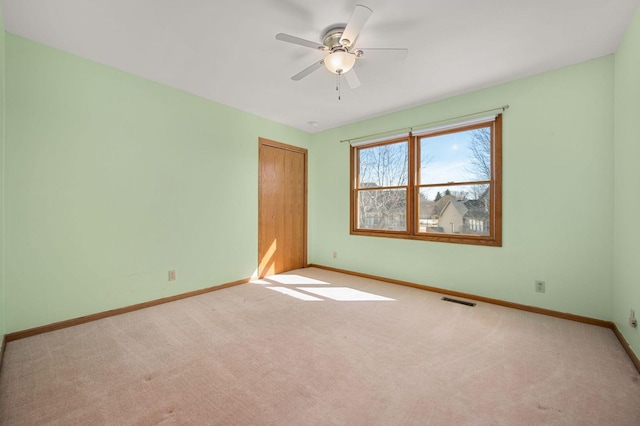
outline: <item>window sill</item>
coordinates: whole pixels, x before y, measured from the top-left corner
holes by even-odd
[[[427,241],[445,243],[449,243],[475,245],[493,247],[502,247],[502,243],[501,239],[494,236],[453,235],[439,235],[411,234],[406,232],[392,231],[353,230],[349,234],[357,236],[392,238]]]

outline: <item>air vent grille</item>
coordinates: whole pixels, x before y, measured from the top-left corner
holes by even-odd
[[[447,297],[442,297],[441,301],[442,300],[449,302],[451,302],[464,305],[466,306],[475,307],[476,305],[476,303],[460,300]]]

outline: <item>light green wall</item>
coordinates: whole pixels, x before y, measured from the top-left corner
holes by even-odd
[[[614,254],[614,302],[613,319],[636,354],[640,356],[640,332],[628,326],[630,308],[636,309],[636,318],[640,318],[640,229],[637,224],[640,207],[640,192],[637,187],[640,180],[640,168],[638,164],[640,157],[640,130],[638,121],[640,117],[640,10],[638,10],[626,32],[615,57],[615,210],[614,221],[615,225]]]
[[[4,144],[5,122],[5,92],[4,88],[5,72],[5,35],[3,19],[0,13],[0,342],[5,333],[5,285],[4,276],[5,272],[4,261]]]
[[[314,263],[453,290],[602,319],[610,319],[612,308],[612,261],[613,227],[611,216],[613,201],[613,56],[600,59],[418,107],[314,135],[311,155],[310,188],[310,260]],[[503,247],[499,248],[358,236],[349,236],[349,147],[338,140],[435,121],[505,105],[511,105],[504,115],[503,162]],[[533,284],[536,279],[546,281],[546,294],[536,293]],[[337,259],[332,258],[332,251],[338,251]]]
[[[12,35],[7,33],[7,78],[6,184],[6,333],[250,277],[257,267],[257,200],[258,136],[308,148],[308,134]],[[175,268],[178,280],[169,284],[166,273]]]
[[[638,156],[638,132],[631,126],[638,114],[639,20],[637,15],[616,55],[312,135],[10,35],[6,34],[6,126],[4,184],[5,257],[4,286],[5,310],[0,332],[11,332],[249,277],[257,266],[257,140],[259,136],[309,148],[309,261],[316,263],[603,319],[615,318],[619,327],[626,325],[629,300],[638,300],[636,249],[632,241],[631,213],[639,203],[631,186],[639,176],[631,161]],[[349,147],[338,140],[461,115],[509,103],[504,122],[503,248],[349,236],[348,218]],[[614,173],[614,77],[616,85],[616,168]],[[536,278],[548,282],[545,295],[533,292]],[[625,335],[638,352],[638,332],[625,330]],[[167,283],[167,270],[177,269],[178,281]],[[615,220],[611,220],[614,201],[614,174],[617,194]]]

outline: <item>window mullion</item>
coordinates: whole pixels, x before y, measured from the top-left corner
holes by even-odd
[[[417,184],[417,165],[416,163],[418,156],[417,150],[415,142],[416,139],[410,131],[408,138],[409,150],[409,175],[407,195],[409,199],[408,206],[407,221],[408,223],[407,230],[410,235],[416,235],[416,226],[418,215],[418,209],[419,203],[418,203],[416,190]]]

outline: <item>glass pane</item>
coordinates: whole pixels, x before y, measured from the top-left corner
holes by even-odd
[[[408,182],[408,141],[367,148],[363,148],[359,149],[359,174],[360,178],[359,187],[364,188],[406,186]]]
[[[362,190],[358,192],[358,229],[365,229],[406,231],[406,218],[407,190],[403,189],[369,190]]]
[[[420,142],[420,184],[484,181],[491,179],[491,126],[482,128],[430,137],[421,137]]]
[[[424,188],[420,188],[419,195],[419,222],[418,226],[419,232],[455,234],[482,235],[489,235],[490,225],[489,215],[490,197],[489,185],[465,185],[463,186],[443,186]]]

